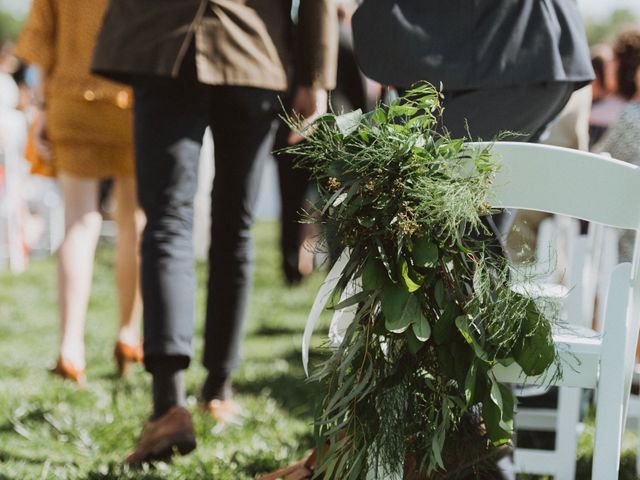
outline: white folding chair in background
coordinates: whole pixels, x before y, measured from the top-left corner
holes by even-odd
[[[566,215],[599,224],[638,231],[640,227],[640,167],[592,154],[558,147],[497,141],[491,148],[502,165],[492,188],[490,203],[497,208],[520,208]],[[625,424],[635,360],[635,348],[639,325],[640,287],[638,283],[639,246],[637,237],[632,262],[619,264],[613,270],[607,291],[603,334],[586,327],[572,326],[563,327],[554,332],[554,339],[560,353],[562,376],[554,384],[560,387],[595,389],[597,405],[592,479],[601,480],[618,478],[622,435]],[[549,465],[547,473],[563,480],[562,467],[565,462],[574,462],[575,458],[561,458],[556,452],[530,451],[515,448],[515,464],[523,463],[520,458],[527,455],[539,465]],[[496,367],[497,378],[502,382],[536,384],[546,381],[550,377],[525,377],[517,364]]]
[[[594,311],[596,291],[596,279],[602,243],[602,225],[591,224],[587,234],[580,234],[580,222],[572,218],[553,216],[543,220],[538,229],[538,233],[535,264],[529,268],[537,295],[559,301],[562,322],[584,328],[591,328]],[[583,396],[580,388],[559,387],[556,407],[520,407],[514,420],[517,431],[553,432],[555,437],[554,450],[520,449],[515,467],[517,473],[540,474],[554,473],[557,478],[571,479],[575,477],[576,463],[567,460],[576,457],[578,437],[583,428],[580,419]],[[543,386],[530,386],[525,388],[517,387],[516,394],[520,397],[529,397],[545,394],[550,388]],[[539,463],[539,453],[545,454],[552,453],[553,462]],[[555,267],[556,254],[567,258],[567,262],[559,267]],[[535,290],[522,285],[522,290]],[[563,251],[559,253],[560,245]]]

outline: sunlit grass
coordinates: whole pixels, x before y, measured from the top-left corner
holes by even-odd
[[[83,391],[46,373],[55,361],[57,338],[57,316],[54,260],[49,259],[34,261],[27,272],[21,276],[0,275],[0,479],[191,479],[243,480],[301,457],[311,445],[313,399],[319,394],[315,388],[305,382],[301,365],[300,340],[307,313],[321,280],[320,274],[302,287],[287,290],[280,274],[276,225],[263,223],[256,228],[257,261],[255,286],[244,345],[244,362],[235,379],[237,397],[248,413],[245,424],[218,432],[213,422],[199,411],[196,399],[205,373],[197,355],[187,375],[189,402],[198,433],[198,449],[190,455],[176,459],[172,465],[161,464],[154,469],[130,471],[121,466],[122,459],[134,444],[143,422],[150,412],[149,377],[141,368],[136,368],[127,380],[119,380],[114,377],[115,366],[111,356],[116,331],[117,311],[111,270],[112,250],[108,245],[100,249],[95,273],[93,293],[87,324],[88,387]],[[588,425],[579,447],[579,478],[587,478],[593,431]],[[197,352],[202,348],[201,328],[204,302],[204,268],[199,266]],[[621,478],[632,479],[635,442],[626,440]],[[317,335],[316,344],[322,343],[322,335]]]

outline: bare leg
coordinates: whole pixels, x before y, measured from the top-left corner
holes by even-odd
[[[140,324],[142,312],[142,301],[140,289],[140,263],[139,248],[141,235],[145,224],[144,214],[138,204],[134,177],[123,177],[116,179],[114,186],[114,197],[116,203],[115,218],[117,225],[116,277],[120,314],[118,337],[119,341],[131,346],[138,346],[140,342]]]
[[[58,252],[58,286],[60,321],[60,357],[65,359],[76,369],[83,370],[85,365],[84,350],[84,330],[87,307],[91,288],[95,250],[100,231],[102,219],[98,209],[98,181],[94,179],[87,179],[63,173],[59,174],[59,184],[63,193],[65,216],[65,236]]]

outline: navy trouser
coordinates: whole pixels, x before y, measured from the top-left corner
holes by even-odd
[[[191,359],[194,330],[195,277],[193,240],[194,198],[197,187],[198,164],[203,135],[207,126],[211,126],[215,148],[215,174],[212,193],[212,223],[203,365],[216,377],[226,377],[239,363],[243,324],[252,280],[253,253],[251,231],[264,161],[272,143],[272,126],[279,110],[277,92],[258,88],[204,85],[197,81],[194,60],[188,55],[178,78],[143,77],[134,85],[135,105],[135,139],[139,201],[148,219],[142,241],[142,292],[144,303],[144,352],[147,369],[158,356],[178,357],[181,366],[187,367]]]

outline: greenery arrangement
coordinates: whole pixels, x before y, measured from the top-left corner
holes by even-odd
[[[369,478],[449,478],[476,473],[475,479],[513,435],[514,396],[510,388],[498,382],[491,369],[497,364],[518,363],[526,375],[539,375],[558,359],[551,336],[551,322],[532,299],[513,291],[510,284],[510,265],[481,217],[494,213],[487,202],[488,189],[498,167],[489,148],[471,148],[461,139],[452,139],[438,127],[442,112],[439,91],[426,83],[410,90],[404,98],[366,114],[359,111],[339,116],[328,114],[318,119],[306,133],[307,142],[291,148],[318,183],[320,196],[317,215],[325,223],[330,250],[350,249],[350,256],[330,301],[335,310],[357,305],[356,314],[340,345],[311,378],[320,382],[326,394],[316,414],[316,439],[323,455],[316,477],[349,480]],[[362,288],[345,300],[343,293],[348,284],[357,280]]]

